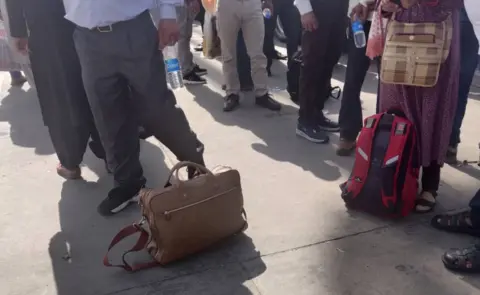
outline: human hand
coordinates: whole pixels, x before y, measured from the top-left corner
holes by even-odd
[[[400,10],[401,7],[390,0],[382,0],[381,5],[381,10],[385,12],[392,12],[390,13],[396,12],[399,10]]]
[[[201,5],[199,0],[194,0],[187,2],[187,8],[192,15],[195,15],[199,13],[200,9],[200,5]]]
[[[268,8],[270,10],[271,14],[272,16],[274,12],[273,10],[274,8],[273,4],[271,0],[264,0],[262,3],[262,10]]]
[[[353,8],[350,14],[350,18],[353,20],[357,19],[363,22],[365,22],[367,19],[369,12],[369,8],[360,3]]]
[[[158,24],[159,48],[161,50],[167,46],[170,46],[175,44],[179,39],[180,32],[179,27],[176,20],[174,19],[161,19]]]
[[[14,44],[17,51],[23,55],[28,55],[28,39],[26,38],[13,38]]]
[[[301,16],[301,19],[302,25],[305,30],[310,32],[316,30],[318,27],[318,23],[317,19],[315,15],[312,11]]]

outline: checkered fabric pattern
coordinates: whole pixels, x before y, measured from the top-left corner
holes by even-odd
[[[425,87],[432,87],[436,85],[441,65],[446,60],[449,55],[452,37],[452,20],[450,15],[445,21],[438,23],[402,23],[397,21],[391,20],[387,27],[386,42],[382,58],[381,73],[381,78],[382,82],[386,83]]]

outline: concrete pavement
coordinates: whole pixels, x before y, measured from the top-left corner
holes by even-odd
[[[136,206],[111,218],[102,218],[96,211],[96,205],[107,195],[112,179],[104,170],[103,165],[88,151],[82,168],[85,181],[65,182],[57,176],[54,169],[57,161],[46,130],[43,126],[35,93],[26,86],[22,89],[10,89],[8,73],[0,74],[0,164],[0,294],[11,295],[134,295],[157,294],[213,295],[290,294],[374,295],[378,294],[441,295],[479,294],[480,290],[480,277],[454,274],[444,269],[439,257],[447,248],[468,245],[474,239],[435,231],[428,226],[429,216],[412,216],[400,222],[391,222],[346,210],[339,195],[338,186],[348,175],[354,159],[337,157],[334,150],[339,136],[333,133],[330,145],[315,145],[295,137],[296,108],[289,100],[284,88],[285,64],[275,63],[273,70],[275,75],[270,82],[274,97],[286,105],[279,114],[254,107],[252,92],[242,99],[242,108],[233,113],[222,113],[221,69],[219,61],[202,59],[197,57],[197,62],[209,70],[209,86],[192,86],[176,91],[178,102],[184,109],[193,127],[206,146],[206,160],[210,168],[220,164],[237,168],[241,173],[246,207],[250,226],[245,235],[234,239],[216,249],[165,268],[158,268],[133,274],[103,267],[102,259],[110,239],[122,227],[140,218]],[[443,170],[438,212],[466,207],[468,200],[480,186],[480,170],[472,166],[452,168],[447,167]],[[142,144],[141,157],[150,186],[161,185],[176,158],[154,139]],[[478,116],[480,109],[480,94],[472,93],[464,124],[459,158],[472,160],[478,159]],[[365,116],[373,113],[376,99],[376,74],[370,73],[362,95]],[[338,118],[339,101],[330,101],[327,107],[329,118]],[[343,86],[344,67],[340,65],[336,70],[334,84]],[[128,240],[117,252],[126,247]]]

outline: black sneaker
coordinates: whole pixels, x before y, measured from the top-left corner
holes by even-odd
[[[322,115],[317,118],[317,124],[320,130],[331,132],[339,132],[340,130],[339,124],[327,118],[322,114]]]
[[[183,80],[185,84],[196,85],[206,84],[208,82],[203,78],[198,75],[198,74],[193,71],[183,76]]]
[[[256,104],[261,107],[266,108],[273,111],[277,111],[281,110],[282,107],[280,103],[274,100],[269,93],[266,93],[265,95],[258,97],[256,97]]]
[[[224,106],[223,111],[226,112],[230,112],[234,110],[240,105],[239,100],[239,96],[236,94],[231,94],[226,97],[225,98]]]
[[[204,144],[200,141],[197,139],[196,140],[196,148],[197,152],[203,154],[205,149]]]
[[[112,189],[108,194],[108,197],[101,202],[97,208],[99,213],[104,216],[108,216],[113,215],[120,212],[133,203],[138,202],[139,198],[138,194],[143,185],[141,186],[117,187]]]
[[[329,136],[324,132],[317,127],[310,127],[299,123],[297,124],[296,133],[297,135],[306,139],[314,143],[323,144],[328,143],[329,141]]]
[[[194,47],[194,49],[196,52],[200,52],[203,51],[203,42]]]
[[[293,102],[298,105],[299,103],[299,98],[298,93],[294,92],[289,92],[290,98],[292,101]]]
[[[193,69],[193,72],[197,74],[199,76],[203,76],[207,74],[207,70],[203,68],[200,68],[199,65],[195,65]]]
[[[445,162],[446,163],[450,165],[454,165],[458,163],[457,154],[457,148],[450,146],[449,146],[447,150]]]

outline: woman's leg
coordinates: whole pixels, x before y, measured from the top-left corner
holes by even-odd
[[[422,191],[425,191],[435,193],[438,191],[440,182],[440,178],[441,166],[436,163],[437,162],[433,162],[429,165],[431,166],[425,167],[423,168],[422,183]]]
[[[423,172],[421,181],[422,183],[422,192],[417,201],[415,209],[416,213],[425,213],[429,212],[433,210],[436,204],[436,200],[437,192],[439,188],[441,167],[438,163],[433,162],[428,166],[423,168]]]

